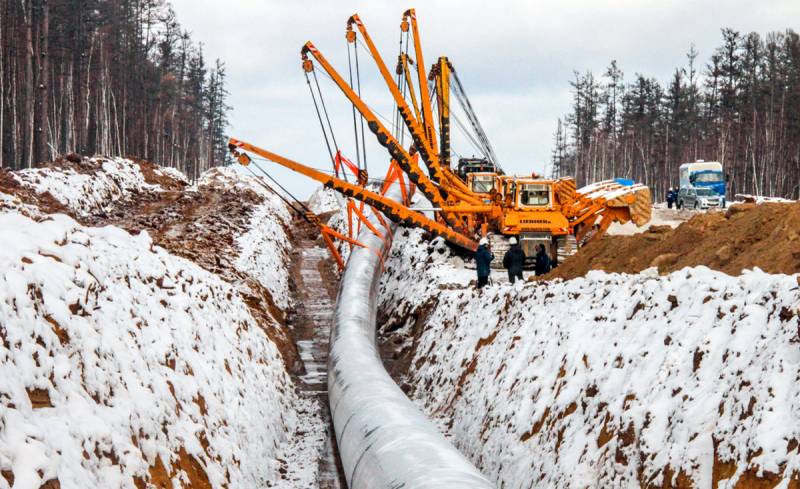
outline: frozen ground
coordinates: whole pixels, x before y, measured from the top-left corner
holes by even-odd
[[[146,233],[133,237],[116,228],[83,228],[64,215],[39,223],[18,215],[0,214],[0,229],[13,234],[0,254],[4,274],[0,294],[3,321],[0,395],[3,399],[0,465],[14,474],[15,488],[38,488],[47,480],[58,479],[63,487],[126,487],[159,462],[169,467],[183,450],[201,465],[213,487],[262,485],[276,476],[276,462],[264,463],[265,456],[286,438],[286,428],[298,423],[293,411],[294,394],[277,349],[265,337],[231,286],[187,261],[153,247]]]
[[[154,190],[158,187],[145,182],[145,178],[139,166],[128,160],[120,158],[108,158],[96,157],[86,161],[84,165],[72,165],[74,168],[45,168],[22,170],[13,174],[21,184],[39,193],[48,192],[60,202],[80,216],[104,211],[115,201],[129,196],[134,193],[149,189]],[[163,175],[186,180],[177,170],[166,170],[158,169]]]
[[[46,481],[64,488],[107,487],[144,488],[147,481],[159,487],[273,487],[310,487],[316,476],[319,447],[299,442],[304,432],[324,430],[317,406],[298,396],[274,334],[283,327],[271,313],[282,315],[290,308],[288,213],[283,203],[245,176],[222,169],[206,174],[190,194],[205,186],[219,186],[219,195],[229,191],[257,193],[244,227],[219,223],[217,239],[233,254],[235,273],[222,273],[227,261],[201,265],[156,245],[146,229],[130,233],[114,226],[90,227],[61,214],[51,215],[13,195],[0,193],[0,229],[4,234],[0,263],[0,488],[41,488]],[[125,212],[160,212],[170,224],[158,233],[176,252],[181,244],[172,235],[206,225],[199,215],[174,216],[170,206],[186,197],[149,182],[139,166],[127,160],[100,159],[72,168],[51,167],[12,174],[27,189],[47,193],[84,221]],[[227,220],[226,214],[241,210],[213,192],[202,200],[203,212]],[[249,291],[250,279],[268,291],[273,305],[257,304],[258,295]],[[157,176],[178,180],[182,176],[156,167]],[[193,256],[197,250],[188,248],[183,255]]]
[[[385,341],[404,346],[405,384],[421,407],[447,429],[455,444],[502,488],[551,487],[789,487],[800,482],[800,388],[800,275],[769,275],[753,269],[736,278],[698,266],[661,276],[651,270],[634,275],[591,272],[583,279],[509,285],[502,279],[480,292],[467,285],[475,271],[464,271],[443,245],[421,241],[419,231],[399,232],[379,291]]]

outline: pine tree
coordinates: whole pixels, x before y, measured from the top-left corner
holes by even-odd
[[[686,66],[676,68],[664,89],[657,80],[638,74],[630,85],[625,83],[615,60],[606,71],[599,91],[593,75],[576,73],[572,81],[573,107],[563,120],[568,130],[562,129],[562,120],[558,120],[553,154],[554,176],[575,176],[579,184],[620,176],[648,183],[658,200],[677,178],[677,168],[681,163],[698,159],[721,161],[729,177],[729,193],[754,193],[797,198],[800,194],[800,72],[800,37],[794,31],[774,32],[761,36],[756,33],[743,34],[731,29],[722,29],[722,43],[711,55],[703,70],[698,69],[698,53],[692,44],[688,50]]]
[[[201,50],[181,28],[169,3],[163,0],[17,0],[0,2],[0,165],[19,169],[73,151],[84,154],[131,155],[178,167],[195,175],[221,160],[208,158],[208,128],[226,123],[226,103],[217,103],[213,116],[205,107],[212,84],[219,100],[225,92],[224,73],[212,82],[205,68]],[[215,148],[223,147],[224,140],[213,142]],[[215,132],[215,137],[224,138],[223,130]]]

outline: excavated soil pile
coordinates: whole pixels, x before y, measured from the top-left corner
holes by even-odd
[[[130,159],[139,167],[146,183],[159,186],[162,191],[148,190],[133,193],[128,197],[116,201],[105,211],[89,215],[78,215],[47,193],[38,193],[20,184],[9,171],[0,170],[0,192],[18,197],[23,203],[34,206],[44,213],[64,213],[86,226],[115,225],[135,235],[146,230],[155,244],[192,261],[232,283],[241,285],[240,292],[262,328],[282,352],[288,371],[294,371],[301,367],[297,350],[287,331],[282,327],[276,328],[264,309],[265,305],[271,315],[283,324],[286,318],[284,312],[277,308],[269,292],[253,278],[237,270],[234,263],[238,255],[234,238],[246,231],[253,211],[263,199],[250,189],[235,189],[213,180],[200,188],[189,187],[187,183],[162,171],[160,165],[141,159]],[[36,167],[59,171],[70,170],[83,174],[92,175],[100,171],[103,163],[78,156],[72,158],[68,156],[51,162],[42,163]]]
[[[239,253],[235,239],[248,230],[253,212],[265,200],[252,190],[232,187],[212,178],[199,187],[190,186],[179,177],[161,169],[158,165],[141,159],[131,159],[139,168],[146,183],[160,187],[139,191],[131,191],[129,195],[115,201],[105,210],[86,215],[75,212],[47,192],[37,192],[19,182],[10,171],[0,168],[0,192],[17,198],[24,204],[32,206],[44,214],[60,213],[68,215],[83,225],[96,227],[114,225],[136,235],[146,230],[154,244],[163,247],[173,254],[188,259],[236,286],[255,320],[280,351],[288,372],[298,371],[302,365],[296,346],[287,328],[285,312],[277,307],[269,291],[253,277],[237,269],[235,263]],[[156,456],[156,464],[149,469],[150,481],[134,480],[136,488],[152,487],[166,488],[174,486],[171,481],[182,471],[188,476],[188,487],[211,488],[211,483],[201,464],[181,447],[178,459],[166,465]],[[71,171],[92,176],[102,171],[102,163],[77,156],[64,158],[36,166],[55,171]],[[13,473],[3,471],[2,475],[9,484],[13,486]],[[291,237],[290,230],[283,227]]]
[[[668,273],[685,267],[702,265],[733,275],[739,275],[745,269],[759,268],[769,273],[782,273],[791,274],[800,271],[800,203],[766,203],[762,204],[741,204],[733,206],[726,212],[701,213],[674,229],[667,226],[654,226],[644,233],[630,236],[605,236],[599,241],[586,246],[577,254],[569,258],[545,278],[569,279],[585,275],[589,270],[601,270],[609,272],[636,273],[650,267],[657,267],[660,273]]]
[[[60,213],[71,214],[68,208],[63,204],[54,198],[49,192],[39,193],[23,186],[13,177],[12,172],[0,167],[0,192],[10,195],[17,196],[23,203],[38,207],[43,213]]]

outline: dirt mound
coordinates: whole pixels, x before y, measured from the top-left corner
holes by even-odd
[[[144,177],[146,183],[151,184],[160,185],[163,189],[171,191],[180,191],[187,187],[188,183],[175,177],[175,174],[170,174],[163,168],[156,164],[149,161],[134,157],[127,158],[138,165]]]
[[[232,188],[203,186],[196,190],[145,192],[137,194],[135,199],[120,201],[107,213],[81,218],[84,224],[95,226],[114,225],[122,228],[133,234],[137,234],[143,230],[148,232],[154,243],[165,248],[174,254],[190,260],[230,282],[243,285],[239,291],[246,303],[264,331],[279,348],[290,372],[299,368],[300,362],[296,348],[288,334],[283,328],[276,328],[270,319],[270,315],[281,323],[285,322],[285,313],[276,306],[272,296],[264,287],[251,277],[236,269],[234,262],[238,255],[234,237],[246,231],[252,212],[262,200],[253,190],[236,190]]]
[[[140,169],[145,182],[159,187],[139,189],[109,203],[106,208],[83,215],[74,211],[47,192],[39,192],[22,184],[11,172],[0,168],[0,192],[18,198],[21,203],[35,207],[44,214],[65,213],[84,225],[96,227],[114,225],[135,235],[146,230],[156,245],[161,246],[178,256],[188,259],[229,282],[240,285],[239,292],[263,330],[280,349],[289,371],[294,371],[301,364],[296,348],[285,328],[285,312],[278,307],[269,291],[251,276],[237,269],[234,263],[238,255],[235,237],[247,231],[251,216],[263,198],[250,189],[236,187],[230,182],[190,187],[179,172],[142,159],[129,157],[128,159]],[[102,171],[104,159],[70,157],[39,164],[37,168],[49,169],[56,172],[71,171],[87,175],[95,175]],[[276,327],[271,317],[280,322],[282,326]]]
[[[674,229],[664,226],[654,226],[644,233],[631,236],[608,236],[581,249],[579,253],[569,258],[546,277],[567,279],[585,275],[589,270],[603,270],[609,272],[636,273],[655,265],[662,274],[688,267],[702,265],[733,275],[738,275],[745,269],[757,267],[769,273],[782,273],[791,274],[800,271],[800,203],[737,204],[725,212],[701,213]]]
[[[19,198],[20,202],[38,207],[43,213],[63,213],[72,215],[71,211],[62,203],[53,197],[49,192],[37,193],[32,189],[22,186],[17,179],[14,178],[12,172],[0,167],[0,193],[4,193]]]
[[[102,169],[102,162],[98,160],[84,157],[75,153],[71,153],[67,155],[59,157],[54,160],[35,164],[32,168],[40,169],[63,170],[72,170],[78,173],[91,175],[96,173]]]

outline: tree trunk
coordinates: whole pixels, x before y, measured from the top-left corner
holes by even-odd
[[[26,58],[26,115],[26,133],[27,143],[25,159],[27,169],[32,167],[34,159],[35,119],[35,106],[34,102],[36,95],[33,62],[34,55],[33,36],[33,0],[23,0],[23,7],[25,12]]]

